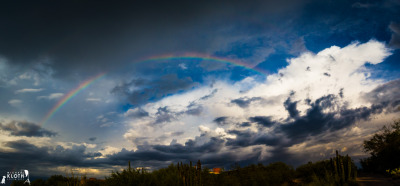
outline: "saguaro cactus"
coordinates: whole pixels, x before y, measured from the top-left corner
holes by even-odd
[[[204,184],[202,184],[201,173],[201,163],[199,159],[196,165],[196,168],[193,167],[193,164],[190,160],[189,164],[184,164],[181,162],[177,164],[178,173],[181,179],[184,186],[199,186]]]
[[[330,159],[331,167],[332,169],[330,170],[334,175],[337,184],[343,185],[345,183],[349,181],[355,180],[357,175],[355,166],[351,159],[348,155],[344,156],[339,155],[338,151],[336,151],[336,157]]]

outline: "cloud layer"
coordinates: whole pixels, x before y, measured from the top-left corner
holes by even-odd
[[[0,123],[0,128],[1,130],[10,132],[11,135],[18,136],[37,137],[41,137],[46,136],[51,137],[57,135],[57,133],[42,128],[36,124],[24,121],[10,121],[12,122],[4,123]]]
[[[66,3],[49,1],[17,3],[13,2],[0,2],[0,22],[5,24],[0,33],[0,171],[8,171],[15,168],[28,169],[37,175],[64,174],[66,169],[89,173],[99,178],[123,167],[130,159],[137,166],[163,167],[173,162],[200,159],[207,167],[228,166],[235,162],[242,164],[282,161],[295,166],[302,163],[324,159],[332,155],[337,148],[357,159],[367,155],[361,151],[361,142],[399,114],[399,32],[400,3],[392,0],[365,3],[354,0],[339,0],[334,3],[311,0],[292,0],[270,1],[247,2],[207,1],[189,3],[184,1],[118,2],[109,3],[88,1]],[[44,125],[38,125],[61,98],[100,72],[106,74],[75,94],[58,108]],[[231,63],[216,60],[179,58],[145,61],[156,56],[179,56],[187,53],[226,59]],[[244,68],[233,63],[239,63],[255,69]]]

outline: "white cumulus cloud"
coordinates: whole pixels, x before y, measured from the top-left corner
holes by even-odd
[[[361,98],[362,92],[369,92],[384,81],[382,80],[369,78],[370,69],[366,68],[365,64],[369,63],[373,65],[381,62],[391,54],[390,49],[386,48],[384,43],[373,40],[365,43],[355,42],[343,48],[333,46],[315,54],[308,52],[304,53],[297,57],[288,59],[288,65],[274,74],[268,75],[265,81],[261,82],[249,77],[239,82],[234,83],[222,80],[213,81],[212,86],[207,84],[186,92],[169,96],[158,101],[144,105],[140,108],[148,117],[126,117],[130,128],[123,136],[137,145],[161,144],[166,145],[172,142],[184,144],[188,140],[208,131],[214,133],[221,139],[235,138],[235,136],[226,132],[232,130],[240,130],[237,126],[240,122],[248,121],[248,117],[261,116],[267,116],[274,120],[282,121],[289,115],[283,103],[291,96],[292,101],[298,101],[297,106],[300,115],[305,115],[304,111],[310,107],[304,100],[308,99],[312,101],[332,93],[340,98],[340,104],[353,108],[370,104]],[[250,132],[254,132],[267,135],[273,131],[270,127],[261,128],[254,125],[249,125],[246,130]],[[213,120],[218,117],[234,118],[231,123],[221,126]],[[231,101],[241,99],[248,102],[246,107],[241,107]],[[185,113],[192,108],[201,108],[201,112],[196,115]],[[165,134],[174,134],[180,131],[184,131],[177,136]],[[161,117],[165,118],[162,123],[157,123]],[[130,109],[125,115],[129,115],[134,109]]]

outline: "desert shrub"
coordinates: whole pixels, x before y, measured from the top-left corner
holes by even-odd
[[[67,182],[68,179],[65,177],[61,175],[52,175],[51,177],[46,180],[46,185],[62,185]]]
[[[282,162],[276,162],[265,166],[261,164],[255,165],[253,164],[243,168],[237,167],[233,170],[224,172],[218,175],[216,184],[219,183],[222,185],[281,185],[285,183],[291,183],[294,178],[294,169],[290,166]]]
[[[372,138],[363,142],[364,151],[369,153],[371,156],[367,158],[361,160],[360,162],[364,171],[377,172],[384,173],[388,169],[392,170],[396,168],[400,167],[400,150],[400,118],[399,120],[394,121],[392,125],[388,126],[384,126],[381,130],[374,134]]]
[[[400,179],[400,168],[397,168],[393,169],[392,170],[390,169],[386,170],[387,173],[394,179]]]
[[[306,164],[299,166],[296,170],[296,178],[300,179],[304,183],[310,185],[356,185],[357,169],[354,163],[349,156],[340,156],[336,150],[336,157],[332,158],[328,160],[319,161],[314,163],[310,162]]]
[[[110,177],[106,177],[105,182],[106,185],[123,185],[121,186],[128,185],[154,185],[153,180],[155,180],[151,178],[152,176],[151,174],[145,171],[136,170],[132,169],[128,168],[130,169],[126,169],[121,172],[116,171],[111,173]]]

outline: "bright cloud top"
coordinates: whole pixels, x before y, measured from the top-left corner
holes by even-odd
[[[305,53],[295,58],[288,59],[288,65],[277,72],[279,73],[269,75],[264,82],[258,82],[250,77],[235,83],[220,80],[204,86],[182,93],[169,96],[154,103],[148,103],[139,108],[129,109],[125,114],[129,122],[130,129],[123,136],[134,143],[135,149],[150,148],[154,145],[188,144],[189,141],[194,140],[194,146],[200,147],[208,143],[215,138],[223,140],[229,139],[236,140],[237,136],[231,131],[248,131],[260,136],[266,135],[272,138],[283,134],[277,134],[275,130],[278,126],[272,124],[277,123],[285,124],[290,116],[302,117],[310,107],[309,103],[314,102],[322,97],[330,95],[336,95],[336,101],[339,107],[345,107],[349,109],[371,105],[361,98],[362,92],[369,92],[382,82],[378,80],[369,79],[369,69],[364,66],[368,63],[378,64],[391,54],[389,49],[381,42],[373,40],[366,43],[355,42],[343,48],[333,46],[316,54],[310,53]],[[294,103],[298,113],[288,113],[290,101]],[[228,147],[224,147],[214,153],[230,152],[233,150]],[[275,148],[263,149],[262,154],[270,157],[270,151]],[[242,148],[258,148],[258,145],[250,145]],[[248,121],[247,127],[238,126],[245,125]]]

